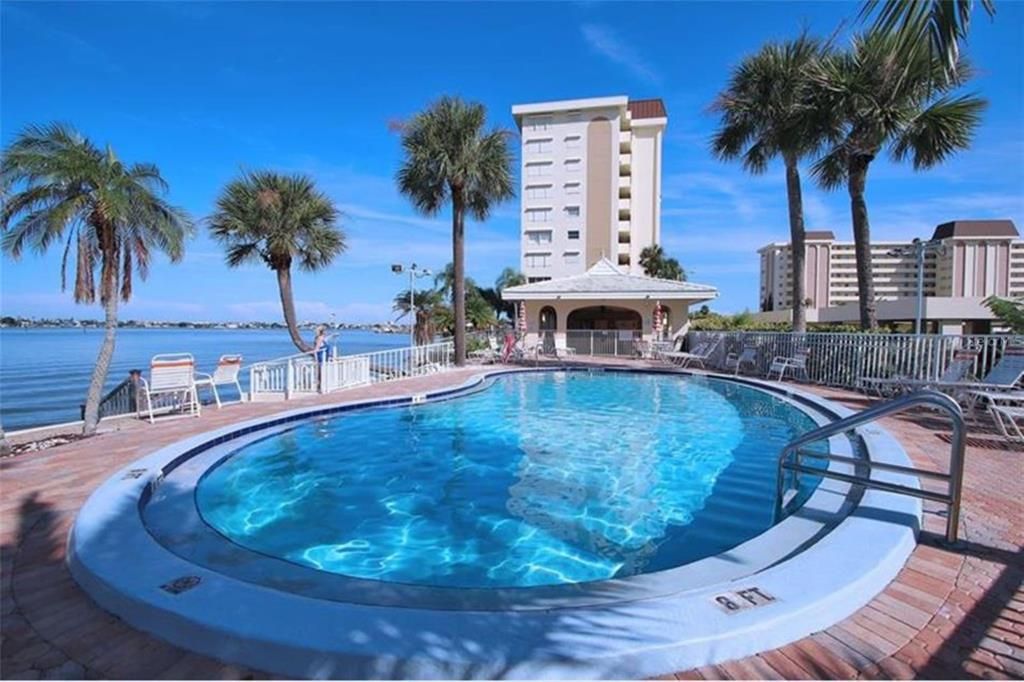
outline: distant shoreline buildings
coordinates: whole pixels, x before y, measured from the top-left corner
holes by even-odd
[[[982,302],[989,296],[1024,297],[1024,244],[1012,220],[958,220],[937,225],[930,239],[931,249],[924,255],[923,282],[925,331],[945,333],[989,333],[994,316]],[[851,323],[859,321],[855,254],[853,243],[837,241],[831,231],[807,231],[805,264],[807,320],[813,323]],[[879,322],[911,322],[916,314],[918,270],[912,242],[883,241],[870,244]],[[760,258],[760,311],[755,317],[760,321],[781,322],[790,321],[792,305],[791,243],[771,243],[758,250]]]
[[[251,330],[286,330],[287,326],[282,322],[263,322],[259,321],[237,322],[175,321],[151,321],[123,320],[118,322],[118,328],[138,329]],[[44,329],[101,329],[105,326],[102,320],[67,318],[36,318],[4,316],[0,318],[0,328]],[[336,323],[304,322],[297,326],[301,329],[311,330],[322,324],[335,330],[360,330],[381,333],[409,334],[409,325],[388,323]]]

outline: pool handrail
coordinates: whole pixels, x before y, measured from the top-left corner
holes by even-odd
[[[806,433],[790,442],[779,452],[775,508],[775,521],[779,521],[783,515],[785,487],[785,471],[792,471],[792,481],[798,489],[798,477],[801,472],[898,494],[902,494],[945,504],[950,508],[947,516],[946,541],[951,544],[957,543],[966,439],[966,427],[962,410],[958,403],[949,396],[934,390],[923,390],[881,403]],[[844,433],[887,416],[894,415],[922,405],[933,407],[947,413],[952,423],[951,453],[949,471],[944,473],[875,462],[868,459],[856,458],[803,450],[803,446]],[[873,470],[930,478],[947,482],[948,488],[945,494],[872,479],[871,474]],[[802,462],[803,457],[858,465],[868,469],[867,475],[849,474],[806,466]]]

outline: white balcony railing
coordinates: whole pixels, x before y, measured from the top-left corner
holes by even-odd
[[[250,396],[252,400],[288,399],[299,396],[333,392],[353,387],[430,374],[446,370],[451,366],[454,349],[452,341],[426,345],[386,350],[360,354],[330,357],[318,363],[312,354],[300,354],[254,364],[250,368]]]

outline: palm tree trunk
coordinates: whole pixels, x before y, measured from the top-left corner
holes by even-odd
[[[300,335],[297,325],[290,271],[290,267],[276,268],[280,296],[284,318],[290,336],[293,343],[300,352],[306,353],[312,351],[312,347]]]
[[[806,275],[805,264],[806,248],[800,176],[795,156],[787,155],[785,161],[789,220],[791,236],[792,292],[792,319],[793,331],[797,333],[806,333]]]
[[[453,290],[454,328],[454,342],[455,362],[456,366],[464,366],[466,361],[466,314],[464,262],[464,203],[460,192],[456,191],[453,195],[453,265],[454,275]]]
[[[117,317],[118,301],[115,287],[108,288],[104,283],[105,300],[103,304],[105,313],[105,329],[104,336],[93,372],[85,403],[83,431],[83,435],[91,435],[95,433],[99,422],[99,410],[102,394],[115,348],[115,338],[117,326]]]
[[[850,159],[848,170],[848,189],[851,201],[851,207],[861,325],[862,330],[874,330],[878,328],[872,269],[869,218],[864,194],[867,174],[870,159],[858,154]]]

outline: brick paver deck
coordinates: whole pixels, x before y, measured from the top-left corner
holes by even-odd
[[[1024,669],[1024,452],[989,433],[972,434],[967,458],[960,547],[950,551],[939,544],[945,526],[941,507],[926,504],[925,529],[919,545],[895,581],[856,614],[832,627],[785,647],[740,660],[676,674],[677,679],[892,678],[1023,678]],[[65,542],[74,517],[90,492],[116,469],[151,451],[182,438],[240,420],[299,406],[431,389],[460,383],[478,370],[468,369],[287,403],[255,403],[205,410],[201,418],[167,418],[150,427],[126,429],[44,451],[0,460],[0,675],[6,679],[72,678],[261,679],[268,676],[188,652],[139,632],[101,610],[75,585],[65,566]],[[941,419],[928,414],[882,421],[899,438],[917,465],[945,470],[948,457],[948,427]],[[867,400],[855,394],[813,387],[813,392],[861,408]]]

